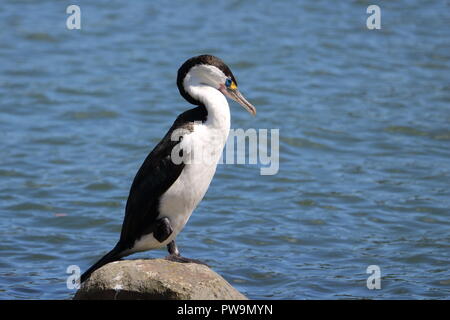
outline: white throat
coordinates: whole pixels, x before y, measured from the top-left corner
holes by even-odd
[[[203,103],[207,110],[208,114],[207,119],[207,123],[215,127],[222,128],[226,127],[230,128],[230,112],[229,105],[225,96],[221,92],[216,89],[206,85],[201,85],[199,86],[191,87],[190,94],[196,96],[197,99]]]
[[[230,127],[230,109],[226,97],[218,90],[208,85],[202,84],[196,81],[195,77],[191,77],[184,80],[185,89],[192,97],[200,101],[206,108],[208,115],[205,125],[209,127],[221,130],[226,132],[226,140]]]

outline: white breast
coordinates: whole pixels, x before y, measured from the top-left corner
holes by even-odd
[[[179,233],[186,223],[192,212],[203,198],[211,182],[216,170],[217,163],[220,158],[225,142],[224,138],[228,135],[228,132],[220,132],[209,127],[206,125],[200,124],[194,126],[194,131],[182,140],[186,148],[188,143],[191,145],[190,163],[186,164],[182,172],[176,181],[161,198],[160,203],[160,218],[167,217],[171,222],[174,232],[174,237]]]
[[[162,244],[154,238],[152,234],[144,236],[136,242],[132,250],[133,252],[140,251],[144,251],[164,246],[171,242],[176,237],[186,224],[192,213],[203,198],[208,189],[216,170],[217,164],[219,160],[229,133],[229,125],[224,128],[218,128],[210,125],[207,121],[205,124],[198,124],[194,125],[194,130],[183,138],[182,142],[184,145],[183,150],[188,149],[194,154],[190,158],[191,161],[185,165],[179,177],[174,183],[161,197],[159,210],[160,214],[157,219],[168,217],[174,232]]]

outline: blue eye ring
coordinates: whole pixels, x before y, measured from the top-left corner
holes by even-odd
[[[226,78],[225,85],[228,89],[231,85],[232,83],[232,81],[229,77],[227,80]]]

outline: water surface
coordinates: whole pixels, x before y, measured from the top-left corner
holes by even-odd
[[[66,268],[71,264],[86,268],[114,245],[118,238],[130,184],[142,161],[170,126],[177,115],[190,107],[179,95],[175,83],[177,68],[189,57],[203,53],[216,54],[228,63],[238,80],[242,91],[259,109],[256,119],[232,103],[232,128],[280,129],[280,170],[275,176],[261,176],[258,165],[221,164],[206,196],[177,240],[183,255],[203,260],[251,299],[448,299],[450,295],[450,208],[450,38],[448,1],[408,1],[382,2],[382,29],[370,31],[366,27],[368,1],[281,1],[269,3],[254,1],[172,1],[170,6],[161,1],[78,1],[82,11],[82,30],[66,29],[66,7],[69,3],[49,1],[3,1],[0,11],[0,299],[70,299],[75,292],[66,288]],[[367,266],[378,265],[382,272],[381,290],[367,290]],[[164,257],[164,250],[139,254],[133,257]]]

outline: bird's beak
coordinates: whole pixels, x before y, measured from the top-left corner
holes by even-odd
[[[248,101],[245,98],[240,92],[236,86],[231,86],[230,88],[226,88],[224,86],[220,88],[220,90],[224,95],[237,102],[242,106],[250,113],[254,116],[256,115],[256,108]]]

